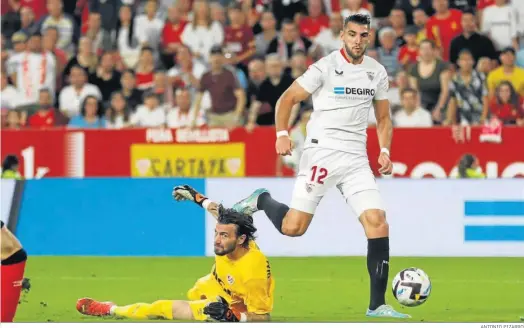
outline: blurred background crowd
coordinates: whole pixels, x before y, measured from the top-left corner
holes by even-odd
[[[385,66],[390,78],[390,98],[394,125],[401,127],[429,127],[439,125],[481,125],[494,118],[506,125],[524,126],[524,0],[283,0],[279,1],[257,0],[2,0],[1,103],[3,128],[12,129],[45,128],[63,126],[72,128],[183,127],[245,127],[249,132],[257,126],[273,126],[275,105],[283,91],[314,62],[323,56],[342,47],[339,37],[344,18],[356,12],[372,16],[372,33],[367,55],[376,59]],[[292,110],[291,125],[298,141],[302,140],[312,107],[309,99]],[[374,125],[374,114],[370,113],[369,125]]]

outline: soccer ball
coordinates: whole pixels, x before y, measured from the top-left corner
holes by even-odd
[[[411,267],[413,268],[408,268],[401,271],[395,276],[392,282],[392,291],[394,296],[400,304],[410,307],[418,306],[424,303],[430,295],[432,286],[428,275],[421,269]]]

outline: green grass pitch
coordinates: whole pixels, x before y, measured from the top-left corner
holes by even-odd
[[[75,305],[77,298],[90,297],[100,300],[111,300],[120,305],[138,302],[152,302],[158,299],[185,299],[186,292],[198,278],[208,273],[213,263],[213,258],[63,257],[29,257],[25,276],[31,279],[32,289],[23,298],[15,318],[16,322],[82,322],[111,320],[83,316],[76,312]],[[392,257],[389,282],[397,272],[404,268],[415,266],[424,269],[432,279],[433,291],[426,304],[415,308],[402,308],[394,299],[388,285],[387,300],[397,308],[413,316],[412,322],[516,322],[524,313],[524,258],[420,258]],[[273,321],[306,322],[327,322],[334,321],[351,322],[384,321],[367,319],[364,315],[368,302],[369,288],[365,257],[327,257],[323,258],[271,258],[272,271],[276,281]]]

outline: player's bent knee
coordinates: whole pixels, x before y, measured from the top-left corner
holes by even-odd
[[[295,237],[302,236],[307,230],[312,219],[313,214],[308,213],[292,209],[286,214],[284,221],[283,219],[282,228],[282,233],[288,236]]]
[[[389,226],[387,222],[385,213],[383,210],[375,209],[371,209],[363,212],[361,215],[360,219],[365,229],[368,236],[373,238],[385,236],[389,235]]]

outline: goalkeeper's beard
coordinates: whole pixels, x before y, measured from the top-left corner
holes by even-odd
[[[226,245],[223,246],[214,244],[216,245],[214,247],[214,252],[216,255],[221,256],[227,255],[231,253],[235,250],[235,244],[234,244],[229,247]]]

